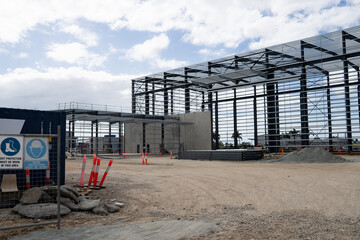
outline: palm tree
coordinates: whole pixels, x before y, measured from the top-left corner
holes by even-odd
[[[288,134],[293,136],[295,141],[296,136],[298,136],[300,132],[294,128],[292,129],[294,130],[289,131],[289,133]]]
[[[218,140],[220,145],[220,134],[215,132],[213,132],[212,135],[213,146],[215,146],[214,148],[216,148],[216,143]]]
[[[238,147],[240,144],[241,139],[242,141],[242,133],[241,133],[238,131],[237,131],[233,133],[231,137],[231,138],[235,139],[236,137],[238,141]]]

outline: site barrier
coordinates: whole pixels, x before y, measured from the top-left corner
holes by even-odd
[[[61,174],[62,158],[61,153],[64,146],[62,146],[61,126],[57,126],[57,134],[14,134],[0,135],[0,143],[1,147],[0,154],[0,179],[1,183],[0,200],[0,211],[10,212],[13,207],[20,204],[20,200],[26,191],[33,188],[39,188],[43,194],[51,186],[57,190],[45,198],[40,197],[35,204],[44,203],[54,204],[54,209],[58,209],[54,213],[55,220],[51,220],[39,218],[41,220],[34,223],[33,219],[28,218],[29,222],[25,224],[17,225],[13,225],[17,217],[15,214],[7,214],[5,219],[1,219],[1,224],[0,231],[10,230],[18,228],[24,228],[37,226],[55,224],[60,230],[60,186],[62,181]]]

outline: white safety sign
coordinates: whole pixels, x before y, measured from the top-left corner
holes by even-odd
[[[2,135],[1,137],[0,135],[0,169],[23,169],[23,149],[24,137],[18,136],[6,136]]]
[[[25,154],[24,169],[46,169],[48,168],[49,160],[49,149],[48,138],[46,137],[25,137],[24,145],[25,147]]]

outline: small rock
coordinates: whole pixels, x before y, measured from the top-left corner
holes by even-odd
[[[67,186],[64,185],[60,187],[60,193],[61,197],[69,198],[75,201],[75,203],[79,203],[79,199],[78,196],[77,196],[70,190],[68,190]]]
[[[23,195],[20,200],[20,203],[24,205],[25,204],[34,204],[38,203],[39,200],[42,194],[42,192],[40,188],[38,187],[33,187],[35,188],[30,188],[30,189],[25,191],[23,194]]]
[[[104,207],[105,206],[100,205],[92,209],[93,212],[98,215],[108,215],[108,213]]]
[[[80,196],[79,198],[79,202],[81,202],[87,200],[85,196]]]
[[[96,207],[100,205],[100,200],[85,200],[81,202],[78,205],[80,210],[86,211],[91,210]]]
[[[43,191],[49,195],[54,199],[58,198],[57,197],[57,186],[43,186],[45,187],[41,187],[42,191]]]
[[[119,211],[119,208],[116,206],[112,204],[108,204],[106,203],[104,204],[105,208],[109,211],[107,212],[114,213]]]
[[[42,191],[42,194],[38,202],[41,203],[54,203],[56,202],[54,198],[53,198],[48,194],[44,191]]]
[[[60,197],[60,203],[65,206],[72,210],[73,211],[77,211],[79,210],[79,206],[74,203],[70,198],[66,198]]]
[[[42,203],[44,204],[39,204],[23,205],[19,204],[13,208],[13,211],[16,212],[22,216],[34,219],[43,218],[48,219],[57,217],[57,204],[51,203]],[[71,210],[65,206],[61,205],[60,206],[60,215],[65,215],[70,214]]]
[[[122,208],[124,207],[124,203],[117,202],[116,201],[115,206]]]
[[[75,194],[75,196],[77,196],[78,198],[79,194],[78,191],[73,187],[68,185],[64,185],[60,187],[62,187],[65,188]]]

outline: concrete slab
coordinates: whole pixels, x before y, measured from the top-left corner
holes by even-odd
[[[75,239],[81,239],[94,240],[103,239],[112,240],[110,239],[119,240],[143,240],[147,239],[168,240],[175,240],[183,238],[188,238],[217,231],[217,226],[211,223],[187,221],[168,220],[170,221],[161,221],[148,223],[123,225],[119,224],[100,226],[89,226],[70,228],[59,230],[39,230],[19,237],[11,238],[14,240],[27,240],[50,239],[64,240]]]

